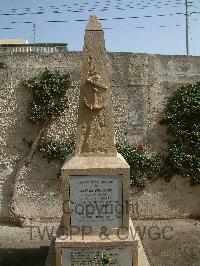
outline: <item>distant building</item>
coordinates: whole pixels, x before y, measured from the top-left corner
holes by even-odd
[[[4,54],[23,53],[35,53],[48,54],[62,52],[67,52],[68,50],[68,44],[66,43],[44,43],[28,44],[27,40],[17,40],[13,39],[9,40],[3,39],[5,40],[0,40],[0,54]]]
[[[0,39],[0,45],[7,45],[11,44],[16,45],[24,44],[28,44],[28,40],[24,39]]]

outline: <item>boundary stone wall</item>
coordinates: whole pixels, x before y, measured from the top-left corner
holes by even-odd
[[[113,95],[113,99],[116,140],[126,139],[130,145],[146,144],[150,153],[159,151],[165,147],[166,128],[158,124],[168,100],[177,88],[186,83],[194,83],[200,80],[200,57],[172,56],[125,53],[108,53],[108,66]],[[6,63],[6,68],[0,69],[0,179],[0,219],[9,219],[8,206],[12,193],[13,174],[18,161],[26,155],[28,148],[24,140],[33,140],[39,129],[28,122],[26,118],[27,114],[27,107],[31,98],[30,92],[22,86],[22,81],[38,75],[45,67],[62,71],[66,70],[71,73],[72,85],[68,93],[69,107],[60,118],[52,122],[46,133],[47,138],[64,138],[75,132],[80,80],[81,60],[82,52],[61,52],[54,54],[25,53],[5,54],[0,55],[0,62]],[[200,216],[200,186],[191,187],[188,180],[177,176],[169,185],[161,179],[157,180],[141,192],[131,188],[132,217],[143,219],[194,218]],[[38,154],[36,154],[28,167],[23,169],[18,186],[17,200],[20,212],[33,219],[59,219],[62,212],[60,182],[57,174],[60,170],[61,165],[55,162],[49,163]]]

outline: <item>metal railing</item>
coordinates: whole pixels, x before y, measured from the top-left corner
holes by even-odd
[[[37,44],[1,44],[0,47],[0,54],[4,54],[23,53],[32,53],[49,54],[61,52],[66,52],[68,51],[68,47],[67,43],[39,43]]]

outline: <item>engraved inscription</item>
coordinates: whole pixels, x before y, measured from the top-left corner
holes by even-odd
[[[70,200],[71,226],[90,226],[93,228],[100,228],[105,225],[108,228],[119,228],[122,224],[122,175],[110,176],[99,176],[70,176],[69,180],[70,186]]]
[[[100,260],[102,253],[106,254],[109,260],[109,264],[106,265],[125,266],[132,266],[134,265],[132,260],[132,247],[130,246],[122,246],[120,247],[108,247],[104,249],[102,247],[98,248],[63,248],[61,252],[62,252],[62,265],[72,266],[79,265],[83,266],[94,265],[101,265]]]

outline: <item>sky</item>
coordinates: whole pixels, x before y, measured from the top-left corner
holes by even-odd
[[[185,0],[69,0],[0,0],[0,39],[6,39],[10,38],[15,39],[26,38],[30,44],[34,42],[33,24],[35,23],[36,32],[35,39],[36,43],[42,43],[46,42],[55,43],[68,43],[69,51],[82,50],[84,33],[87,22],[90,15],[97,15],[101,20],[105,33],[106,45],[107,51],[116,51],[158,54],[186,54],[185,11]],[[200,55],[200,0],[188,0],[189,20],[189,47],[190,55]]]

